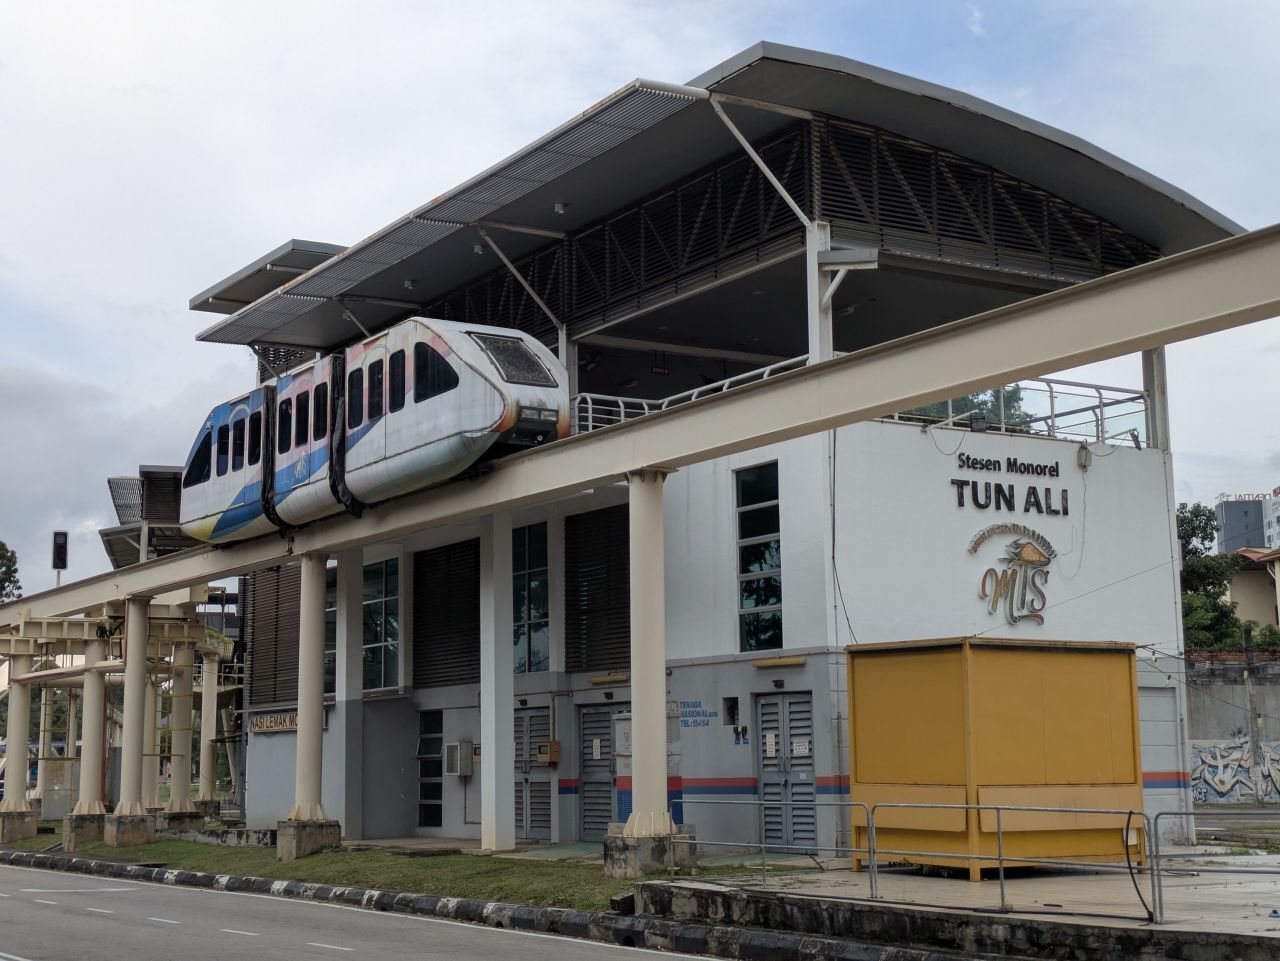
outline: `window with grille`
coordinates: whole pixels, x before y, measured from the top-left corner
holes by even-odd
[[[443,710],[430,710],[419,712],[419,734],[417,750],[419,781],[418,827],[441,827],[443,823]]]
[[[780,532],[777,462],[736,470],[734,477],[736,500],[737,547],[737,578],[740,650],[747,651],[781,648],[783,643]]]
[[[363,570],[363,690],[367,691],[398,687],[399,682],[399,659],[400,637],[399,610],[399,577],[398,560],[394,558],[385,561],[366,565]]]
[[[547,526],[545,522],[513,529],[512,543],[514,650],[514,672],[527,673],[547,671],[550,665],[548,560],[547,562]]]

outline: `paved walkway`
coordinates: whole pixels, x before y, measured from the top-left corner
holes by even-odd
[[[1165,861],[1163,877],[1165,927],[1189,930],[1261,935],[1280,938],[1280,874],[1210,874],[1212,868],[1280,870],[1280,857],[1237,854],[1226,848],[1198,848],[1193,858]],[[1066,920],[1065,914],[1090,923],[1114,926],[1145,926],[1152,896],[1150,875],[1136,875],[1138,891],[1128,872],[1024,867],[1006,870],[1006,897],[1010,907],[1021,915]],[[1000,905],[999,881],[993,878],[976,883],[963,879],[921,875],[915,868],[882,868],[878,875],[878,895],[887,901],[931,907],[997,911]],[[846,868],[804,871],[797,863],[794,872],[780,873],[776,865],[762,886],[759,873],[700,879],[698,883],[716,883],[818,897],[869,898],[869,878],[866,872],[853,873]],[[1176,853],[1191,854],[1193,849],[1180,849]]]

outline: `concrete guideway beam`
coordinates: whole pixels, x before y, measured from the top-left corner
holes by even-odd
[[[629,473],[654,467],[671,469],[915,407],[1010,382],[1236,327],[1280,314],[1280,224],[1007,306],[684,405],[497,461],[487,477],[412,495],[373,508],[360,519],[342,516],[311,524],[287,540],[268,536],[227,548],[206,548],[170,555],[29,597],[0,608],[0,624],[24,614],[62,614],[82,610],[132,592],[170,590],[277,565],[296,553],[353,549],[436,526],[508,510],[618,481]]]

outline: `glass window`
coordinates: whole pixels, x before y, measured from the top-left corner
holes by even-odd
[[[278,430],[277,447],[278,453],[283,454],[288,452],[292,445],[292,426],[293,422],[292,399],[286,399],[280,402],[278,412]]]
[[[238,471],[243,469],[245,456],[244,446],[246,418],[237,418],[232,425],[231,452],[232,456],[232,471]]]
[[[297,394],[296,405],[296,412],[294,436],[299,447],[306,446],[309,432],[310,393],[305,391]]]
[[[776,462],[735,471],[737,543],[737,568],[740,650],[745,651],[775,649],[783,646],[781,554],[777,464]]]
[[[321,440],[326,436],[328,420],[328,384],[322,383],[314,388],[313,440]]]
[[[256,411],[249,416],[249,424],[248,462],[251,466],[257,464],[261,460],[262,448],[262,411]]]
[[[550,667],[549,596],[547,527],[545,522],[512,530],[514,652],[513,668],[516,673],[548,671]]]
[[[419,803],[418,826],[423,827],[441,827],[443,822],[443,710],[431,710],[419,712],[419,734],[417,753],[419,763]]]
[[[329,566],[326,570],[325,619],[324,694],[332,694],[336,693],[337,626],[337,566]]]
[[[368,372],[368,417],[371,421],[383,415],[384,407],[383,383],[384,379],[384,363],[381,359],[370,364]]]
[[[556,388],[556,381],[529,346],[518,337],[474,333],[470,336],[478,343],[507,383]]]
[[[348,373],[347,384],[347,426],[349,430],[359,427],[363,423],[364,415],[364,391],[363,384],[364,376],[363,369],[358,367]]]
[[[210,478],[210,473],[212,454],[212,431],[206,431],[200,440],[191,458],[184,476],[182,485],[185,490],[206,481]]]
[[[423,401],[456,388],[459,382],[457,373],[442,355],[425,343],[416,343],[414,349],[414,403]]]
[[[218,428],[217,437],[217,475],[221,477],[226,474],[228,467],[229,441],[229,430],[228,426],[224,424]]]
[[[406,390],[405,373],[405,352],[403,349],[392,353],[389,359],[388,386],[388,409],[393,412],[398,411],[404,407]]]
[[[393,559],[364,566],[363,575],[363,690],[393,689],[399,685],[399,660],[400,624],[398,586],[398,559]]]

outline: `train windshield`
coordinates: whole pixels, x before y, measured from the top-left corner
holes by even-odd
[[[556,381],[530,348],[518,338],[476,333],[469,334],[481,347],[507,383],[544,387],[557,387]]]

